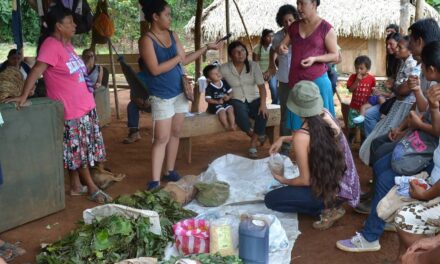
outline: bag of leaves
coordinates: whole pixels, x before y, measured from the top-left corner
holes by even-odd
[[[229,184],[225,182],[219,181],[215,181],[217,182],[209,183],[200,182],[194,185],[198,191],[196,196],[196,200],[201,204],[207,207],[216,207],[221,205],[225,203],[225,202],[229,197]]]

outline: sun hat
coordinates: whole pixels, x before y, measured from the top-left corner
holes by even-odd
[[[287,101],[287,106],[290,111],[301,117],[310,117],[318,115],[322,113],[323,109],[323,102],[318,86],[314,82],[310,81],[299,81],[293,88],[290,92]]]

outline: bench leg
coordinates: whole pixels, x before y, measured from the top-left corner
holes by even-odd
[[[275,126],[270,126],[272,127],[266,127],[266,136],[268,137],[270,144],[273,144],[274,143],[275,135]]]
[[[191,164],[192,160],[192,149],[191,138],[181,138],[180,140],[181,150],[184,158],[186,158],[188,164]]]

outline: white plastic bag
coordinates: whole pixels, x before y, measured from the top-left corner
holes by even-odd
[[[160,235],[162,234],[161,229],[160,223],[160,219],[158,213],[154,211],[144,210],[137,209],[117,204],[107,204],[99,206],[93,208],[84,210],[83,215],[84,222],[87,224],[91,224],[93,220],[97,217],[105,217],[113,215],[117,215],[124,216],[128,218],[137,218],[140,216],[145,217],[150,219],[151,226],[150,231],[155,234]]]
[[[124,260],[120,262],[116,263],[117,264],[157,264],[157,260],[156,258],[144,257],[140,257],[140,258]]]
[[[281,223],[278,218],[274,215],[261,214],[257,214],[252,216],[253,219],[259,219],[264,221],[270,225],[269,232],[269,252],[273,252],[281,250],[285,250],[289,249],[289,241],[286,234],[285,230],[282,226]]]

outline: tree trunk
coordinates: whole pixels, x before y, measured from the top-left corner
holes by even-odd
[[[195,27],[194,40],[195,50],[199,50],[201,47],[201,25],[203,6],[203,0],[197,0],[197,4],[195,22]],[[200,92],[198,88],[198,78],[200,77],[201,69],[201,64],[202,62],[200,56],[195,62],[195,85],[194,96],[195,100],[192,105],[191,110],[193,112],[198,112],[198,107],[200,99]]]
[[[411,5],[409,0],[400,0],[401,4],[400,15],[400,26],[401,32],[403,35],[407,35],[408,33],[408,29],[410,25],[411,20],[410,5]]]
[[[415,19],[416,21],[422,19],[423,19],[424,15],[425,0],[417,0],[416,5],[416,12]]]

